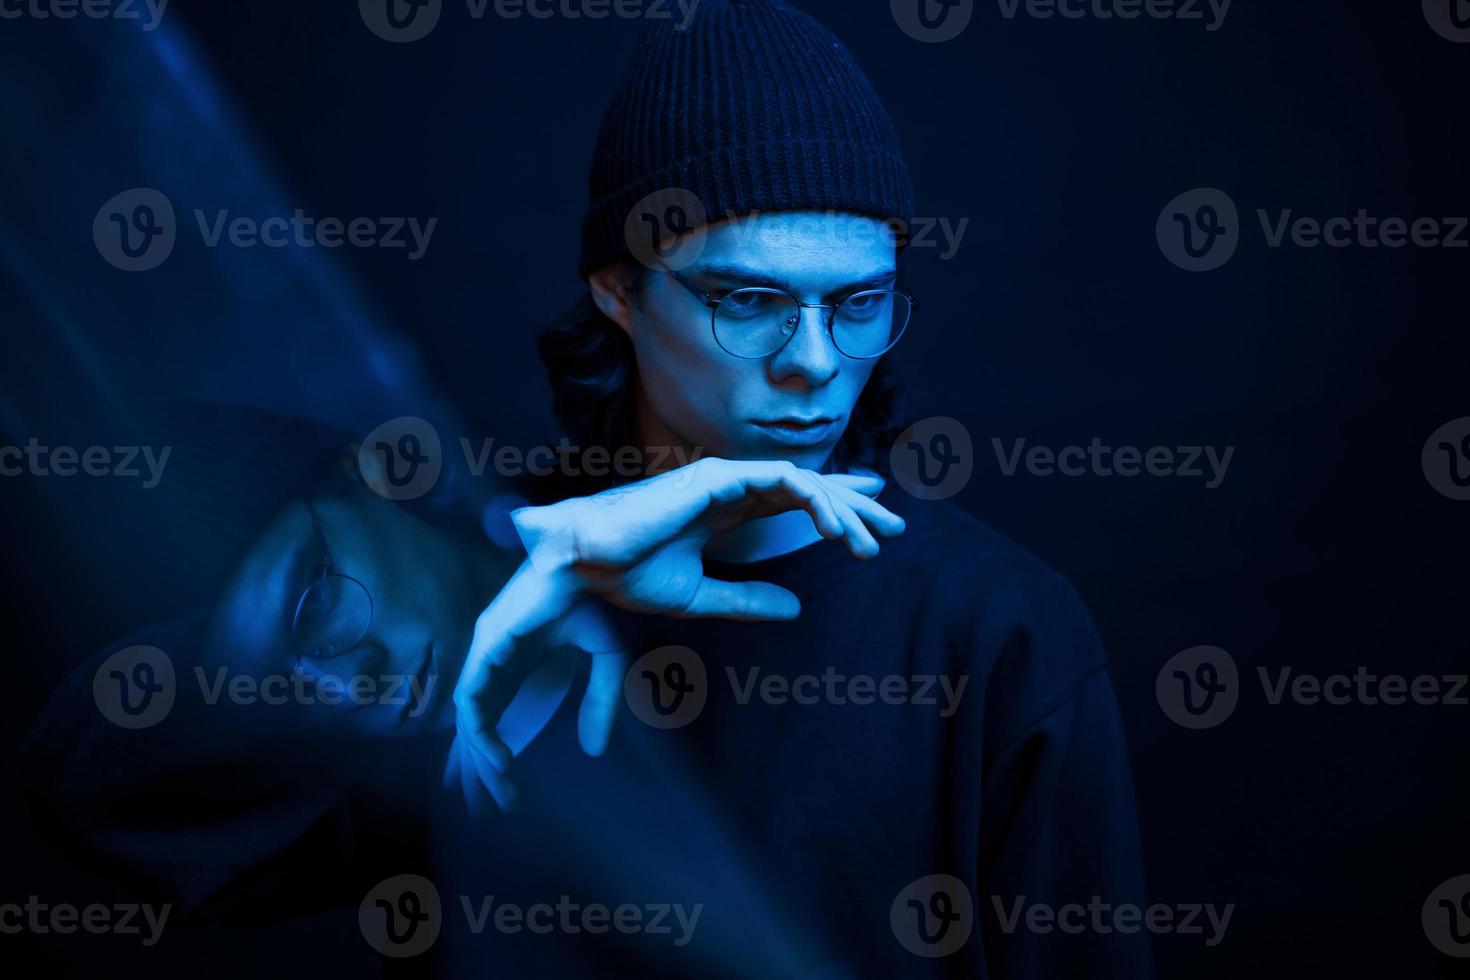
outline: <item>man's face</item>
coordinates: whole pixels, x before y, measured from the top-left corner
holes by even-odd
[[[257,677],[292,673],[293,667],[312,678],[332,677],[347,682],[360,677],[364,693],[334,709],[340,724],[364,732],[406,732],[442,726],[448,720],[450,697],[479,609],[500,584],[483,582],[454,541],[398,505],[359,488],[344,494],[318,497],[312,501],[322,533],[317,537],[306,503],[298,501],[285,508],[253,544],[221,598],[215,614],[207,659]],[[354,646],[326,659],[301,656],[291,641],[290,625],[303,590],[320,576],[324,541],[335,572],[360,581],[372,599],[371,626]],[[300,706],[317,713],[327,709],[314,703]]]
[[[819,469],[841,437],[877,359],[856,359],[839,352],[826,326],[832,311],[806,308],[788,341],[776,352],[757,358],[737,358],[719,345],[711,327],[711,310],[667,271],[654,270],[630,307],[628,329],[636,352],[641,390],[638,406],[643,440],[656,443],[659,430],[701,454],[738,459],[788,459],[803,467]],[[680,270],[685,279],[716,298],[735,288],[756,286],[783,289],[805,304],[835,305],[856,291],[894,288],[895,250],[889,229],[878,219],[822,212],[787,212],[761,215],[708,227],[698,260]],[[779,425],[780,420],[814,420],[829,420],[815,425]]]

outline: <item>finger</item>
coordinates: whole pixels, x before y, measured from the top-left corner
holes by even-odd
[[[902,533],[907,528],[904,518],[856,490],[834,483],[832,490],[835,496],[853,509],[867,525],[879,534],[892,537]]]
[[[513,808],[517,795],[514,787],[506,775],[493,769],[485,759],[471,752],[471,761],[478,779],[501,809],[507,811]]]
[[[699,583],[693,601],[678,615],[693,618],[720,618],[757,621],[796,619],[802,607],[799,598],[788,590],[768,582],[731,582],[705,577]]]
[[[587,687],[579,708],[578,731],[579,741],[587,755],[600,756],[605,749],[621,701],[623,681],[628,659],[623,643],[611,626],[599,603],[589,599],[577,604],[557,625],[553,632],[553,643],[570,645],[591,656],[591,668]]]
[[[567,611],[575,600],[574,577],[560,572],[550,576],[540,574],[528,560],[520,566],[493,601],[477,618],[457,687],[485,691],[496,668],[505,665],[515,653],[516,641],[542,627]]]
[[[459,782],[460,774],[460,759],[461,743],[456,734],[449,751],[441,781],[444,788],[451,789]]]
[[[482,758],[497,771],[507,771],[514,754],[495,731],[495,721],[480,711],[476,705],[471,704],[458,710],[456,718],[456,729],[459,737],[464,743],[469,755]]]
[[[456,739],[458,757],[457,768],[459,775],[461,795],[471,816],[477,816],[483,812],[482,796],[484,792],[477,780],[470,758],[470,751],[462,740]]]
[[[623,653],[607,653],[593,656],[587,689],[580,706],[578,726],[579,743],[588,756],[599,757],[605,750],[620,706],[624,678],[628,665],[628,656]]]
[[[864,474],[819,474],[826,480],[856,491],[870,497],[875,497],[886,486],[886,482],[881,476]]]
[[[850,529],[847,538],[848,546],[856,558],[865,559],[876,557],[880,550],[880,546],[858,513],[846,502],[839,499],[834,501],[834,506]]]
[[[801,470],[789,462],[747,461],[714,471],[723,478],[709,488],[709,495],[714,501],[731,504],[753,495],[758,496],[762,516],[803,508],[810,516],[819,533],[828,538],[841,537],[845,532],[844,526],[832,507],[830,500],[816,485],[801,476]]]
[[[850,551],[859,559],[868,559],[876,556],[880,549],[878,544],[862,520],[849,503],[845,502],[838,492],[839,488],[822,480],[819,474],[809,471],[802,471],[802,478],[811,482],[826,498],[844,527],[844,538]]]

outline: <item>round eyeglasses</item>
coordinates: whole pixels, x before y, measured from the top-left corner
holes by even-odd
[[[873,359],[891,350],[903,334],[918,303],[910,294],[895,290],[865,290],[851,294],[835,305],[802,303],[784,290],[761,287],[744,287],[716,295],[706,292],[675,270],[668,270],[673,278],[710,308],[713,334],[720,347],[733,356],[750,359],[765,357],[782,349],[799,327],[803,308],[826,310],[825,324],[837,350],[854,359]]]
[[[373,602],[365,585],[356,579],[336,572],[318,514],[308,501],[307,506],[322,559],[318,575],[304,590],[297,603],[291,624],[292,645],[299,657],[325,659],[344,655],[359,644],[368,631],[373,615]]]

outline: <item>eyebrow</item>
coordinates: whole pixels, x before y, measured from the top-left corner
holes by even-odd
[[[696,266],[691,271],[700,276],[742,286],[753,286],[777,289],[794,294],[798,291],[789,283],[747,267],[728,265]],[[896,283],[897,269],[887,269],[850,282],[829,292],[822,297],[824,301],[865,290],[890,288]]]

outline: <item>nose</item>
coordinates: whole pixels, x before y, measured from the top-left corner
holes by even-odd
[[[840,370],[842,355],[834,346],[827,328],[827,320],[833,311],[823,308],[801,307],[793,335],[783,347],[772,356],[769,366],[772,382],[781,383],[790,378],[798,378],[809,387],[820,387],[832,379]]]

